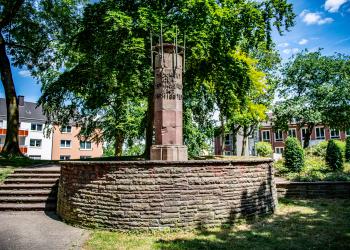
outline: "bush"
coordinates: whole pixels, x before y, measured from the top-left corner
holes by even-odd
[[[343,157],[343,161],[345,158],[346,143],[344,141],[336,140],[334,140],[334,141],[340,149],[342,157]]]
[[[300,144],[300,143],[297,138],[292,137],[288,137],[285,142],[285,152],[284,150],[285,157],[285,165],[290,171],[295,172],[300,172],[302,168],[304,165],[304,153],[303,149]]]
[[[326,160],[328,166],[333,170],[331,171],[342,170],[343,166],[343,158],[340,146],[334,140],[330,140],[327,147]]]
[[[345,154],[345,158],[346,162],[349,162],[350,160],[350,137],[347,137],[346,141]]]
[[[305,153],[308,155],[313,156],[323,157],[325,160],[326,154],[326,153],[328,142],[326,141],[322,141],[315,145],[311,146],[308,148],[307,148]]]
[[[256,145],[256,151],[259,156],[266,157],[271,157],[273,153],[273,150],[271,144],[267,142],[258,142]]]

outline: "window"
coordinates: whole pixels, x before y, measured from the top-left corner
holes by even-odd
[[[91,142],[87,141],[80,141],[80,149],[83,150],[91,150],[92,148]]]
[[[347,130],[346,131],[346,136],[350,136],[350,129],[349,129]]]
[[[270,141],[270,131],[268,130],[264,130],[266,131],[262,131],[262,137],[263,141]]]
[[[92,157],[90,156],[80,156],[80,159],[84,160],[82,159],[88,159]]]
[[[43,127],[43,124],[33,123],[31,125],[31,131],[42,131]]]
[[[71,131],[72,127],[70,126],[62,126],[61,129],[61,133],[71,133]]]
[[[232,136],[228,134],[225,136],[225,144],[226,146],[230,146],[232,143]]]
[[[230,151],[224,151],[224,155],[227,156],[232,156],[232,152]]]
[[[30,147],[41,147],[42,140],[40,139],[30,139]]]
[[[283,132],[281,130],[277,130],[275,133],[275,141],[283,141]]]
[[[25,146],[25,137],[21,137],[23,136],[19,137],[19,145],[21,146]]]
[[[61,140],[60,145],[61,148],[70,148],[71,146],[71,140]]]
[[[306,128],[302,128],[301,130],[302,140],[305,138],[307,130]]]
[[[0,137],[0,145],[3,145],[5,141],[5,137]]]
[[[3,120],[0,120],[0,128],[3,128],[4,125]]]
[[[41,160],[41,155],[29,155],[29,158],[33,160]]]
[[[340,137],[340,133],[339,130],[333,129],[330,130],[331,138],[339,138]]]
[[[278,154],[282,154],[282,156],[284,152],[284,148],[282,147],[276,147],[275,149],[275,153]]]
[[[68,155],[60,155],[60,160],[70,160],[70,157],[72,156]]]
[[[288,131],[288,136],[291,137],[296,137],[296,129],[294,128],[290,129]]]
[[[325,137],[325,132],[323,127],[317,127],[315,128],[316,132],[316,139],[324,139]]]

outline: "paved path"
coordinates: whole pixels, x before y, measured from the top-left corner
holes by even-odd
[[[55,213],[51,212],[0,212],[0,250],[71,250],[80,249],[83,244],[88,237],[88,232],[85,230],[77,228],[67,225],[60,221]]]

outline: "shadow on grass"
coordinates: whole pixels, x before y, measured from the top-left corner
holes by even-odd
[[[169,240],[158,240],[155,244],[154,248],[161,249],[175,250],[184,249],[286,249],[350,249],[350,200],[285,200],[280,200],[279,210],[275,215],[249,220],[243,223],[239,220],[227,222],[234,226],[230,228],[215,230],[198,229],[195,237],[187,238],[181,238]]]

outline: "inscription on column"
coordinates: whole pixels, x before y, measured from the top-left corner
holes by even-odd
[[[162,69],[164,70],[159,70],[156,74],[156,78],[157,80],[155,86],[155,97],[158,99],[163,98],[161,99],[176,100],[182,100],[182,96],[181,71],[179,73],[179,70],[174,71],[170,70],[166,70]]]

